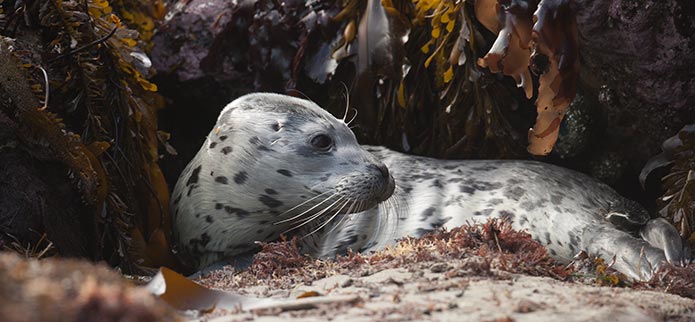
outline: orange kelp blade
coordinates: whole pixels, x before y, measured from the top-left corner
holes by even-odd
[[[245,296],[225,291],[208,289],[165,267],[161,267],[159,272],[146,287],[151,293],[157,296],[176,309],[181,310],[196,310],[204,313],[209,312],[216,308],[229,309],[235,309],[239,308],[246,310],[275,303],[281,301],[274,299],[262,299]]]
[[[324,304],[340,303],[353,304],[361,301],[361,297],[354,295],[336,295],[325,297],[315,292],[305,292],[296,299],[282,298],[273,298],[261,299],[219,290],[213,290],[202,286],[167,268],[162,267],[159,272],[146,287],[151,293],[157,296],[176,309],[181,310],[194,310],[204,313],[210,312],[216,308],[232,310],[233,309],[240,309],[245,311],[271,309],[282,311],[312,309]]]

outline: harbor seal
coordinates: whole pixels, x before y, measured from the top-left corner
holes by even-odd
[[[175,187],[171,204],[174,241],[181,256],[194,267],[200,269],[215,262],[255,250],[257,241],[274,241],[283,234],[300,236],[304,251],[318,257],[331,257],[349,250],[366,252],[380,249],[405,236],[419,236],[438,228],[449,229],[469,223],[484,222],[491,218],[510,220],[514,229],[527,231],[561,262],[568,262],[581,251],[597,255],[614,264],[616,269],[635,279],[648,279],[659,265],[666,261],[681,265],[689,261],[689,252],[675,228],[663,219],[653,218],[638,204],[621,196],[608,186],[582,173],[535,161],[489,160],[440,160],[403,154],[377,146],[360,146],[348,125],[310,101],[278,94],[256,93],[240,97],[225,107],[200,150],[182,173]]]

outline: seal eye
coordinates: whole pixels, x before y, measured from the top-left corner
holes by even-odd
[[[325,151],[331,148],[333,144],[333,140],[327,135],[323,134],[318,134],[311,139],[311,144],[314,148]]]

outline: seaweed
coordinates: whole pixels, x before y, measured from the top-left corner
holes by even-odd
[[[528,152],[535,155],[546,155],[550,153],[558,137],[561,122],[576,93],[579,70],[577,27],[571,0],[542,0],[537,5],[535,1],[511,0],[495,1],[489,0],[476,2],[476,12],[487,29],[497,34],[495,42],[489,52],[478,63],[483,67],[489,67],[491,72],[501,72],[514,78],[519,87],[523,87],[527,98],[532,96],[532,82],[529,70],[530,66],[539,76],[538,96],[536,103],[538,116],[535,124],[528,134],[529,145]],[[497,16],[497,22],[490,17]]]
[[[125,27],[107,0],[76,2],[49,0],[17,3],[18,9],[5,16],[0,27],[4,35],[17,39],[10,47],[17,63],[3,65],[3,69],[21,65],[29,69],[43,68],[46,72],[46,84],[27,75],[25,79],[34,84],[34,102],[22,103],[11,113],[35,140],[43,142],[53,153],[54,158],[66,165],[76,176],[75,184],[93,211],[89,224],[96,232],[94,243],[99,251],[95,259],[103,259],[128,271],[136,271],[165,264],[172,265],[168,242],[168,189],[158,165],[160,137],[157,133],[157,110],[163,106],[163,99],[156,93],[157,86],[148,81],[151,67],[138,31]],[[120,11],[149,38],[162,9],[145,11],[158,6],[145,4],[124,10],[128,1],[122,1]],[[0,4],[4,12],[16,3],[6,1]],[[22,93],[9,93],[14,100],[22,97]],[[48,99],[42,105],[37,98]]]
[[[336,18],[349,20],[342,25],[343,34],[334,50],[334,58],[338,61],[336,76],[340,82],[347,81],[350,87],[351,102],[356,102],[358,128],[354,129],[365,142],[377,143],[413,153],[448,157],[495,156],[517,156],[521,154],[518,148],[521,138],[503,114],[517,106],[513,93],[494,77],[489,77],[475,65],[476,59],[486,45],[486,37],[480,34],[471,3],[450,1],[371,1],[361,6],[349,2]],[[332,99],[329,109],[338,110],[343,101]],[[511,106],[506,112],[499,106]],[[329,82],[329,88],[340,88]]]
[[[154,33],[155,29],[159,24],[161,20],[165,18],[166,12],[164,2],[160,0],[149,1],[129,0],[112,0],[108,4],[113,10],[123,21],[129,28],[138,32],[138,36],[137,40],[140,46],[142,46],[145,52],[149,52],[152,45],[151,40]]]
[[[566,268],[550,258],[547,250],[527,233],[513,230],[509,222],[493,219],[484,224],[469,224],[447,231],[438,229],[419,238],[405,237],[396,244],[369,254],[362,254],[350,251],[346,254],[331,260],[314,259],[302,254],[296,239],[267,243],[262,243],[262,250],[254,256],[253,262],[248,269],[234,274],[232,278],[222,278],[234,271],[231,267],[211,273],[211,277],[206,277],[201,281],[224,279],[226,287],[233,288],[245,287],[253,285],[271,285],[276,287],[289,288],[300,283],[308,283],[317,279],[337,274],[346,274],[356,276],[368,275],[381,270],[407,266],[419,263],[435,264],[460,262],[461,266],[447,271],[447,276],[487,276],[495,278],[506,278],[500,271],[537,276],[546,276],[561,280],[569,280],[573,272],[572,268]]]
[[[661,153],[655,156],[647,162],[643,168],[639,178],[643,187],[645,186],[648,176],[659,168],[670,166],[667,174],[661,178],[661,183],[665,193],[657,200],[660,215],[670,220],[680,232],[681,236],[690,240],[692,246],[695,246],[695,124],[685,125],[675,136],[664,141]]]
[[[80,141],[79,136],[71,132],[65,130],[65,126],[56,114],[40,109],[42,105],[32,90],[25,71],[21,69],[23,65],[16,57],[7,53],[12,47],[4,40],[0,40],[0,46],[3,53],[0,57],[0,73],[4,76],[0,81],[0,86],[7,96],[9,104],[3,104],[4,113],[13,117],[20,125],[19,130],[26,143],[31,142],[39,144],[44,148],[48,149],[51,156],[65,164],[75,175],[75,183],[85,197],[85,201],[92,205],[97,205],[105,199],[106,181],[103,169],[90,149]]]
[[[490,73],[502,73],[512,78],[528,100],[534,97],[532,69],[540,76],[536,102],[538,117],[535,125],[528,135],[528,152],[537,155],[549,155],[557,137],[561,120],[575,94],[579,69],[577,29],[570,1],[479,1],[475,2],[418,0],[411,3],[395,1],[369,1],[361,7],[349,1],[337,18],[352,20],[344,24],[343,35],[334,51],[338,64],[353,64],[354,75],[347,77],[350,81],[353,101],[357,103],[359,131],[366,140],[421,154],[449,157],[494,156],[520,156],[518,145],[523,141],[506,116],[524,99]],[[486,29],[494,35],[494,43],[489,47],[489,36],[481,29]],[[356,54],[350,55],[350,40],[357,47]]]

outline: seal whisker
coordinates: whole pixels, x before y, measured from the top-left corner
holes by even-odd
[[[352,109],[356,112],[355,113],[351,119],[349,119],[351,120],[345,123],[349,126],[356,118],[358,114],[358,110],[354,108]],[[352,128],[354,127],[349,127]]]
[[[352,214],[353,209],[355,209],[357,204],[357,200],[353,199],[354,200],[349,200],[348,202],[352,201],[346,212],[334,226],[328,232],[328,234],[332,233],[334,230],[338,228],[341,224],[347,220],[350,214]]]
[[[393,200],[395,205],[396,219],[398,222],[398,218],[405,217],[405,214],[409,213],[410,211],[408,200],[403,197],[403,189],[400,185],[396,184],[393,195],[389,200]]]
[[[295,230],[313,221],[321,216],[329,210],[337,203],[341,201],[344,197],[341,196],[340,198],[327,207],[315,214],[306,219],[298,225],[285,231],[285,233]],[[328,197],[326,200],[329,199]]]
[[[312,201],[317,198],[329,193],[334,192],[330,190],[325,192],[324,192],[313,197],[299,204],[280,214],[280,216],[281,216],[290,212]]]
[[[327,200],[331,198],[337,194],[337,192],[334,192],[335,193],[322,201],[318,203],[309,209],[299,214],[289,218],[279,221],[274,222],[275,225],[277,225],[291,221],[292,221],[302,216],[307,212],[312,210]],[[312,201],[317,198],[325,195],[334,191],[330,191],[330,190],[315,196],[305,201],[278,215],[280,217],[291,212],[292,211]]]
[[[339,203],[337,202],[344,201],[343,205],[338,209],[338,212],[342,211],[342,210],[347,203],[349,203],[350,199],[344,196],[341,196],[340,198],[324,209],[319,213],[323,214],[329,211],[332,209],[339,208],[335,205]],[[311,216],[311,218],[307,219],[306,220],[306,221],[310,221],[315,219],[319,217],[320,215],[321,214],[316,214]]]
[[[398,200],[395,196],[395,189],[394,191],[394,195],[380,204],[380,213],[385,214],[377,219],[377,230],[379,235],[384,235],[387,228],[394,227],[388,233],[388,235],[392,236],[395,234],[398,223],[398,213],[399,209]]]
[[[378,235],[382,235],[383,231],[383,224],[384,220],[383,220],[382,216],[380,216],[376,218],[376,226],[375,230],[377,234]],[[387,213],[386,216],[388,216]]]
[[[396,198],[389,198],[386,202],[386,220],[391,223],[395,226],[399,225],[398,224],[398,215],[399,207],[398,202]]]
[[[383,202],[379,204],[379,212],[384,215],[377,218],[377,231],[380,236],[384,232],[380,230],[382,226],[387,227],[394,227],[390,233],[389,231],[389,235],[394,235],[398,224],[398,212],[400,208],[398,202],[398,198],[396,198],[396,191],[397,187],[394,190],[394,194],[389,198]]]
[[[346,106],[344,115],[342,119],[342,120],[344,124],[346,119],[349,111],[350,106],[350,102],[349,91],[345,83],[343,82],[341,82],[341,84],[344,88],[345,92],[343,94],[346,100]]]
[[[393,198],[395,199],[391,199],[392,201],[392,212],[391,212],[389,217],[387,217],[387,226],[393,227],[390,233],[391,238],[395,237],[396,232],[399,228],[399,216],[400,206],[397,199]]]
[[[303,92],[302,91],[295,88],[288,90],[288,94],[291,95],[290,93],[294,93],[298,94],[302,96],[307,100],[313,102],[313,100]]]
[[[303,218],[299,219],[297,223],[301,223],[301,225],[307,224],[308,223],[318,218],[328,211],[329,210],[337,203],[341,201],[344,197],[341,196],[338,200],[334,201],[332,204],[318,212],[310,215],[306,218]]]
[[[348,217],[351,210],[355,204],[355,201],[353,200],[351,205],[348,208],[347,213],[342,216],[339,220],[327,233],[328,234],[329,234],[336,230]]]
[[[317,228],[312,231],[308,234],[303,237],[304,238],[305,238],[313,234],[318,231],[324,227],[336,217],[345,206],[349,203],[349,199],[343,203],[343,204],[336,212],[323,223]]]

